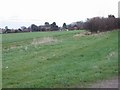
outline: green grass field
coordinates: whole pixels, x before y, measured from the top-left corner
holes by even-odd
[[[54,88],[65,87],[85,87],[89,84],[98,81],[98,80],[107,79],[118,75],[118,31],[105,32],[100,34],[87,35],[83,35],[81,34],[85,31],[83,30],[80,31],[78,30],[74,31],[70,31],[54,32],[41,32],[25,33],[7,34],[3,34],[2,37],[2,70],[2,87],[5,88],[46,88],[50,87]]]

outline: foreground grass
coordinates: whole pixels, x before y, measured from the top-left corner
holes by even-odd
[[[108,32],[96,35],[90,35],[73,37],[77,34],[82,32],[84,31],[70,31],[68,32],[43,32],[27,33],[7,34],[3,35],[3,69],[2,67],[3,73],[3,88],[19,88],[17,87],[25,88],[29,88],[50,87],[75,87],[77,86],[84,87],[90,83],[92,82],[96,82],[98,80],[106,79],[115,76],[117,76],[118,72],[118,31],[116,31]],[[57,40],[57,42],[51,42],[40,44],[31,44],[32,41],[33,43],[33,39],[37,39],[37,41],[41,41],[40,40],[45,37],[48,37]]]

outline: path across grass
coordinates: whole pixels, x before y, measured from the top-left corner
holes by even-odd
[[[87,88],[118,88],[120,85],[118,82],[118,77],[116,77],[106,80],[100,81],[94,84],[92,84]]]

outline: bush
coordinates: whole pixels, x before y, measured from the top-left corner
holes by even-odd
[[[100,17],[95,17],[90,19],[86,19],[88,20],[84,23],[84,28],[88,30],[93,33],[93,32],[97,33],[99,30],[99,32],[108,31],[115,29],[120,28],[120,26],[117,24],[120,24],[120,19],[114,17],[113,15],[109,15],[108,18]]]

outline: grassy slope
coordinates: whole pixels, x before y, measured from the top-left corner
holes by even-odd
[[[70,31],[68,32],[43,32],[27,33],[7,34],[3,35],[3,87],[28,87],[26,88],[33,87],[31,88],[38,87],[74,87],[79,86],[84,87],[89,83],[94,82],[98,80],[109,78],[113,76],[117,76],[118,70],[118,54],[117,56],[118,48],[118,31],[114,31],[101,34],[96,36],[92,35],[85,36],[74,38],[73,37],[75,34],[81,32],[79,31]],[[31,43],[33,38],[40,38],[49,36],[59,40],[63,42],[61,42],[56,43],[46,44],[39,45],[35,47],[29,44]],[[17,48],[11,49],[7,49],[13,46],[24,46],[20,48]],[[28,45],[26,51],[26,45]]]

